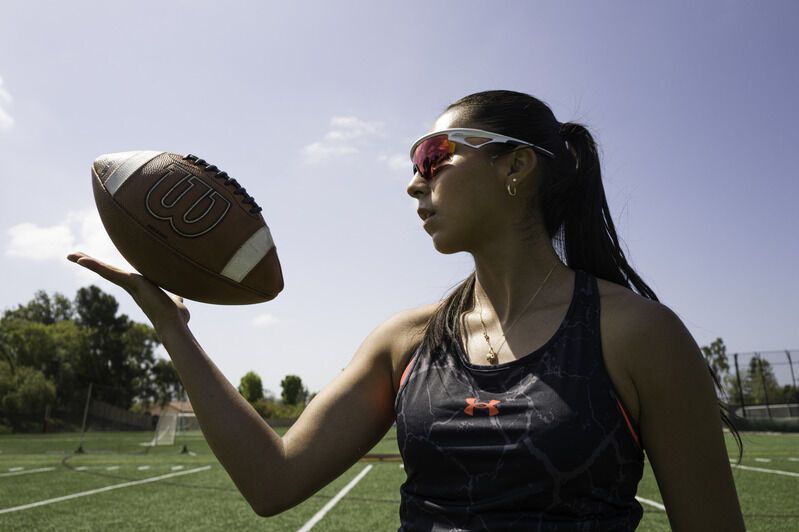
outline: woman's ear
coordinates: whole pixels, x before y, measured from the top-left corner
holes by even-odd
[[[538,159],[533,149],[526,147],[518,148],[500,158],[500,160],[505,159],[504,163],[501,167],[507,177],[515,177],[518,181],[533,173],[537,165]]]

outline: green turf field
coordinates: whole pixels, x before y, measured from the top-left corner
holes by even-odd
[[[299,530],[358,475],[363,475],[357,484],[314,525],[313,530],[360,531],[396,530],[398,526],[399,487],[405,476],[399,461],[362,461],[304,503],[274,518],[260,518],[253,513],[198,433],[179,437],[176,446],[147,449],[138,444],[150,440],[151,433],[98,433],[86,435],[85,454],[74,454],[81,436],[74,434],[31,435],[0,435],[0,530]],[[733,469],[748,531],[799,531],[799,434],[742,433],[745,449],[742,466],[793,473],[793,476],[738,468]],[[644,503],[645,512],[639,531],[669,531],[668,520],[663,511]],[[652,471],[647,465],[637,496],[662,503]],[[397,454],[392,430],[371,453]],[[728,449],[733,459],[738,455],[733,440],[728,434]],[[179,453],[184,443],[191,454]]]

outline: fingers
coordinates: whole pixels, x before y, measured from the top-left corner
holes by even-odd
[[[72,252],[67,255],[67,259],[73,262],[77,262],[79,258],[83,257],[88,255],[81,252]]]
[[[113,283],[125,288],[129,287],[131,277],[129,273],[107,264],[84,253],[80,252],[74,252],[67,255],[67,259],[94,272]]]

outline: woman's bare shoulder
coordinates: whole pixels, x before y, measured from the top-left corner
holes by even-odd
[[[603,344],[607,343],[609,357],[615,356],[638,386],[643,374],[651,373],[653,369],[651,362],[653,343],[663,344],[662,339],[668,339],[669,343],[680,338],[690,344],[693,339],[677,313],[664,303],[650,299],[622,286],[608,281],[598,280],[602,311],[602,328]]]
[[[666,305],[643,296],[622,285],[597,278],[601,304],[601,332],[603,355],[611,377],[633,415],[637,419],[640,406],[640,371],[648,369],[644,359],[648,356],[639,339],[651,336],[653,328],[660,326],[671,312]]]
[[[399,382],[400,377],[415,350],[421,343],[425,329],[431,317],[438,307],[438,302],[404,310],[395,314],[383,322],[378,328],[388,348],[387,353],[390,357],[394,383]]]

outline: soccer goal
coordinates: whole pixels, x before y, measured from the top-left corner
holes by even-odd
[[[142,445],[150,446],[169,445],[174,445],[176,434],[178,430],[178,420],[180,412],[175,408],[170,405],[168,405],[161,410],[153,438],[150,442],[144,443]]]
[[[141,444],[147,446],[153,446],[174,445],[176,436],[200,429],[195,414],[191,412],[183,412],[171,405],[167,405],[161,410],[154,435],[151,441]]]

